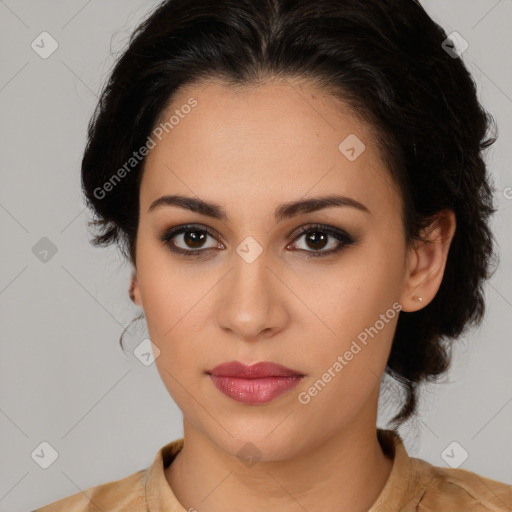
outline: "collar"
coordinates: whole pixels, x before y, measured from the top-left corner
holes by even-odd
[[[418,471],[417,464],[429,466],[425,461],[410,458],[399,434],[393,430],[377,429],[377,436],[385,454],[394,460],[393,465],[387,481],[376,501],[368,512],[395,512],[406,506],[410,506],[419,503],[424,493],[425,482],[419,481],[426,472]],[[164,468],[168,467],[182,448],[184,444],[184,438],[180,438],[166,445],[159,450],[152,464],[145,472],[145,486],[146,500],[149,512],[187,512],[185,508],[181,505],[174,494],[165,477]]]
[[[395,512],[399,510],[416,510],[416,506],[422,498],[426,488],[430,465],[421,459],[411,458],[405,448],[403,440],[396,430],[377,429],[377,436],[385,454],[393,459],[393,466],[385,486],[368,512]]]

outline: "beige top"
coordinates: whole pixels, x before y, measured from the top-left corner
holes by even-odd
[[[462,469],[445,468],[434,466],[421,459],[410,457],[407,452],[397,431],[377,429],[378,439],[385,453],[394,459],[391,473],[381,493],[369,512],[512,512],[512,486],[479,475]],[[84,512],[88,511],[117,512],[188,512],[185,508],[179,503],[165,477],[164,468],[171,464],[175,456],[182,448],[185,439],[181,438],[166,445],[159,450],[151,466],[122,479],[101,484],[38,509],[32,512]]]

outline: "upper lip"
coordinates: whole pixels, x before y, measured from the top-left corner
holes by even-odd
[[[207,373],[217,376],[228,377],[235,377],[251,379],[270,377],[280,377],[303,376],[300,372],[272,362],[261,362],[251,365],[247,365],[237,361],[230,361],[216,366],[212,369],[207,371]]]

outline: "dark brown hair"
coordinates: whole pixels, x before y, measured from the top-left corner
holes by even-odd
[[[415,0],[166,0],[133,32],[127,49],[116,62],[89,126],[88,141],[82,164],[82,184],[88,206],[94,211],[94,225],[101,231],[92,240],[96,246],[116,243],[134,265],[139,210],[138,195],[144,160],[139,161],[103,198],[97,192],[142,147],[179,87],[205,79],[219,79],[233,85],[254,84],[275,76],[310,79],[346,101],[375,131],[391,175],[402,194],[404,228],[407,244],[420,237],[437,213],[448,208],[455,212],[457,224],[440,289],[430,303],[415,313],[401,310],[386,372],[403,385],[405,399],[393,421],[398,426],[415,413],[418,383],[432,380],[447,370],[451,357],[451,343],[468,325],[481,323],[485,310],[483,283],[489,276],[494,243],[487,218],[494,213],[492,192],[483,153],[497,138],[487,133],[494,120],[478,102],[475,84],[461,58],[455,58],[442,48],[447,35]]]

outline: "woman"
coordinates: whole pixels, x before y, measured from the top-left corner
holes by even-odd
[[[450,39],[415,0],[261,0],[167,0],[139,26],[112,73],[91,124],[82,167],[83,188],[100,232],[94,239],[96,246],[117,243],[134,267],[129,296],[143,309],[151,341],[144,350],[151,350],[163,382],[184,416],[184,437],[161,448],[151,467],[118,481],[102,484],[39,509],[43,512],[71,510],[190,511],[332,510],[369,511],[511,510],[512,487],[457,467],[441,468],[408,456],[396,428],[416,413],[417,385],[445,373],[450,362],[447,338],[456,339],[468,325],[482,320],[484,311],[483,282],[490,277],[490,261],[495,254],[488,218],[495,211],[482,152],[496,140],[487,133],[493,120],[478,102],[473,80],[460,59],[461,39]],[[376,428],[379,389],[384,372],[401,382],[406,395],[390,431]],[[447,456],[460,457],[455,445]]]

